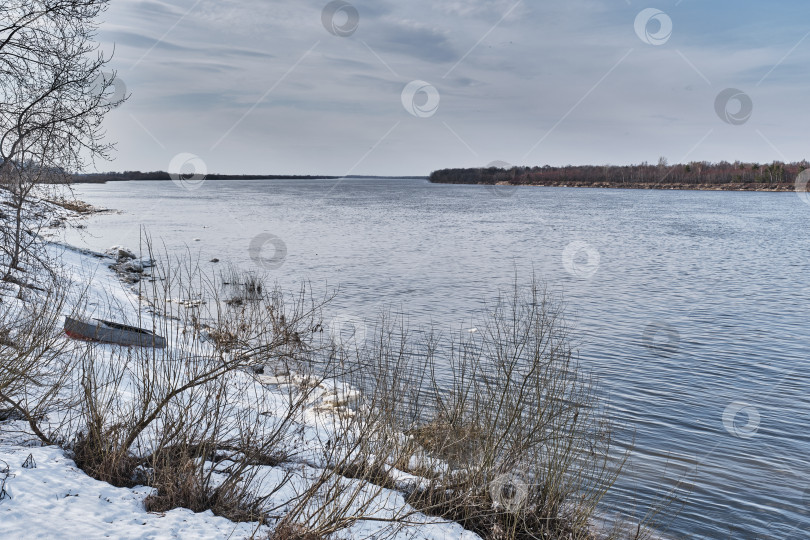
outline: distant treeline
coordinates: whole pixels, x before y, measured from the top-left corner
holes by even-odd
[[[556,167],[546,166],[501,168],[497,167],[466,169],[444,169],[433,172],[430,176],[430,181],[436,183],[471,184],[499,184],[556,186],[563,185],[605,187],[687,187],[715,186],[719,188],[725,186],[743,189],[771,189],[786,188],[794,183],[798,174],[810,166],[807,161],[792,163],[775,162],[768,164],[733,162],[692,162],[687,164],[669,165],[663,157],[657,165],[647,163],[625,166],[574,166]]]
[[[114,181],[147,180],[171,180],[172,178],[168,172],[164,171],[140,172],[142,171],[127,171],[123,172],[111,172],[103,173],[81,174],[72,176],[71,180],[76,183],[102,183]],[[236,175],[208,174],[204,177],[208,180],[255,180],[278,179],[334,179],[340,177],[330,176],[294,175]]]

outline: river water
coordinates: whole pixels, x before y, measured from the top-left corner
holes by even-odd
[[[669,510],[668,535],[679,538],[809,538],[810,525],[810,316],[810,207],[793,193],[664,191],[438,185],[412,179],[348,179],[340,180],[210,181],[184,187],[171,182],[128,182],[76,186],[77,198],[121,212],[91,216],[87,229],[66,232],[70,243],[100,251],[118,243],[137,249],[141,227],[170,251],[187,249],[207,265],[211,258],[263,273],[288,288],[309,279],[315,289],[340,286],[332,314],[359,326],[385,306],[407,314],[411,326],[430,324],[440,328],[468,329],[475,312],[516,279],[528,283],[533,273],[565,297],[566,313],[582,364],[599,378],[601,391],[609,395],[612,417],[634,430],[633,457],[607,506],[625,513],[644,513],[646,506],[680,481],[691,490],[687,499]]]

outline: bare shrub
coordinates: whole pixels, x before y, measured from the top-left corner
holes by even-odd
[[[81,291],[75,291],[72,297],[67,280],[55,275],[48,287],[22,294],[25,287],[20,287],[17,299],[0,298],[0,395],[0,410],[4,410],[4,417],[24,420],[33,434],[45,444],[53,444],[60,439],[58,418],[54,421],[49,417],[52,413],[69,408],[66,390],[70,385],[76,360],[71,356],[73,345],[65,339],[62,331],[63,313],[73,314],[77,312],[83,295]]]
[[[316,468],[303,475],[302,488],[285,507],[285,511],[276,524],[272,538],[327,538],[345,531],[360,522],[376,522],[380,527],[374,536],[382,538],[392,535],[405,525],[404,521],[413,511],[407,507],[391,508],[391,501],[397,498],[399,486],[394,473],[394,463],[403,460],[404,438],[393,419],[406,409],[396,405],[415,388],[414,381],[405,376],[411,364],[405,360],[410,345],[404,334],[398,341],[393,338],[402,329],[395,329],[387,317],[383,317],[368,346],[345,346],[336,349],[337,359],[328,365],[331,371],[319,371],[328,376],[332,389],[320,395],[315,411],[319,411],[321,455]]]
[[[81,413],[73,428],[79,433],[72,446],[77,464],[93,477],[124,487],[144,483],[157,490],[147,501],[148,508],[165,510],[179,505],[196,511],[209,510],[234,520],[262,521],[262,502],[273,494],[256,494],[252,486],[259,465],[276,464],[286,458],[286,443],[309,399],[310,388],[289,394],[285,409],[279,412],[255,377],[253,366],[304,363],[304,356],[312,353],[312,336],[319,323],[320,304],[304,288],[290,303],[280,290],[264,290],[255,302],[235,308],[220,300],[216,276],[203,276],[192,260],[177,260],[154,266],[150,281],[141,281],[139,318],[134,323],[167,337],[168,346],[164,349],[87,345],[79,361]]]
[[[618,476],[627,454],[612,447],[613,427],[598,399],[595,385],[576,362],[562,317],[561,302],[533,282],[527,289],[518,286],[487,309],[488,317],[477,325],[479,332],[456,335],[448,345],[429,333],[414,343],[402,324],[382,323],[366,346],[344,352],[342,379],[363,390],[362,405],[350,416],[337,416],[334,442],[324,460],[329,464],[299,497],[280,525],[328,537],[361,521],[387,522],[387,534],[424,520],[420,513],[454,522],[486,538],[553,538],[592,539],[597,507]],[[382,512],[378,502],[390,497],[389,489],[404,493],[409,504]],[[416,474],[421,478],[402,481],[402,472]],[[636,538],[644,538],[648,531],[639,525]]]
[[[442,364],[431,354],[432,381],[435,399],[433,411],[409,432],[430,454],[447,462],[451,470],[410,493],[408,501],[425,513],[458,522],[467,529],[489,538],[535,538],[539,537],[592,538],[591,521],[598,504],[618,475],[624,459],[612,459],[612,428],[598,402],[592,381],[583,373],[570,348],[559,302],[534,283],[526,289],[515,286],[509,295],[487,308],[491,318],[478,324],[478,332],[456,338]]]

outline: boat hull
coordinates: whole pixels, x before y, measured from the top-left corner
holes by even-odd
[[[66,317],[64,328],[65,334],[72,339],[130,346],[161,348],[166,346],[166,339],[146,330],[101,320],[83,321]]]

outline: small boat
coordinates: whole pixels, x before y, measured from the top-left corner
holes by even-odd
[[[97,319],[90,321],[83,321],[66,317],[64,326],[64,330],[67,336],[74,339],[131,346],[162,348],[166,347],[166,339],[147,330],[114,322]]]

